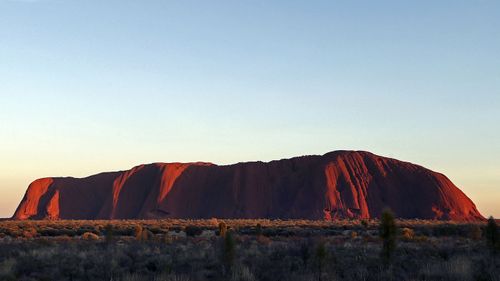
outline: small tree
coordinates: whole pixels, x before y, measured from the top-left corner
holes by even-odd
[[[223,242],[223,251],[222,255],[223,269],[223,273],[224,275],[230,271],[234,263],[235,258],[236,244],[232,231],[227,231],[229,232],[225,232],[225,234],[223,237],[224,241]]]
[[[492,253],[495,253],[500,242],[499,239],[498,231],[498,227],[495,220],[491,215],[486,226],[485,234],[487,242],[487,245],[490,249]]]
[[[383,211],[381,218],[379,230],[379,234],[383,242],[381,254],[384,265],[387,266],[390,262],[396,248],[396,244],[397,230],[393,213],[388,209]]]
[[[107,244],[111,243],[114,239],[113,227],[111,223],[110,225],[109,223],[105,226],[104,230],[105,234],[105,240]]]

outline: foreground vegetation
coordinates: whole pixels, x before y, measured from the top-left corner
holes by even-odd
[[[414,220],[396,221],[389,215],[380,222],[376,220],[326,222],[322,221],[290,220],[136,220],[100,221],[0,221],[0,280],[170,280],[175,281],[186,280],[267,280],[271,281],[288,280],[318,280],[322,281],[337,280],[500,280],[500,259],[498,255],[498,231],[492,223],[488,228],[486,223],[462,223]]]

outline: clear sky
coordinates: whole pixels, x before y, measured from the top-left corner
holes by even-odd
[[[339,149],[367,150],[377,154],[417,163],[445,174],[475,202],[483,215],[500,215],[500,0],[403,1],[272,1],[268,0],[178,1],[0,0],[0,217],[11,216],[30,182],[44,176],[84,176],[103,171],[127,169],[142,162],[205,161],[221,164],[250,160],[270,160],[306,154],[320,154]]]

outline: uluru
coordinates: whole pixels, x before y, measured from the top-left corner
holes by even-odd
[[[484,219],[473,202],[444,175],[414,164],[376,155],[366,151],[334,151],[322,155],[304,156],[267,162],[247,162],[228,165],[217,165],[203,162],[187,163],[156,163],[138,166],[126,171],[100,173],[85,178],[53,177],[38,179],[30,184],[13,217],[20,220],[33,219],[140,219],[185,218],[193,219],[220,218],[319,219],[331,220],[349,218],[378,218],[384,208],[390,208],[398,218],[407,218],[468,221]]]

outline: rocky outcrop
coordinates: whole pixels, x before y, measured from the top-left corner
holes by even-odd
[[[360,151],[336,151],[320,156],[306,156],[267,162],[250,162],[221,166],[208,163],[158,163],[137,166],[128,171],[104,173],[84,178],[50,178],[38,179],[31,184],[12,218],[19,219],[103,219],[153,218],[274,218],[291,219],[296,218],[315,219],[362,218],[377,218],[385,207],[391,208],[397,217],[404,218],[459,220],[474,220],[483,219],[472,201],[445,176],[417,165]]]

